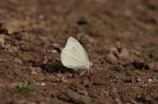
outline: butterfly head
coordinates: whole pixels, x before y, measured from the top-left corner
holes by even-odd
[[[93,65],[93,63],[87,60],[87,67],[85,68],[90,68],[91,65]]]
[[[92,64],[93,66],[93,63],[91,62],[89,62],[91,67]]]

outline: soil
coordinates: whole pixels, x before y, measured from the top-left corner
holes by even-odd
[[[158,42],[158,0],[85,0],[12,0],[1,0],[0,7],[0,100],[1,104],[80,104],[158,104]],[[80,69],[69,69],[62,65],[61,58],[61,50],[65,47],[67,40],[70,36],[76,38],[84,47],[93,65],[91,67],[94,73],[83,73],[80,77]]]

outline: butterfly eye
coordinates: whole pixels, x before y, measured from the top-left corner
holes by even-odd
[[[73,50],[76,51],[76,50],[73,46]]]

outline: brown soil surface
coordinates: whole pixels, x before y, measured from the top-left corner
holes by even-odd
[[[0,104],[81,104],[158,104],[158,33],[158,0],[1,0],[0,5]],[[92,68],[94,72],[89,75],[86,73],[79,77],[79,69],[69,69],[63,66],[61,60],[61,51],[65,46],[67,39],[71,36],[76,38],[83,46],[87,52],[90,60],[93,62]]]

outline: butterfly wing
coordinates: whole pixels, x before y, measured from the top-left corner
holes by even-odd
[[[89,59],[87,54],[85,50],[82,46],[75,38],[71,37],[69,37],[69,38],[66,45],[67,46],[74,47],[77,51],[78,49],[78,53],[79,51],[83,56],[84,54],[84,58],[85,56],[87,60],[89,63]]]
[[[69,68],[86,68],[87,66],[87,62],[89,62],[89,60],[86,52],[79,42],[75,39],[71,37],[70,37],[67,42],[66,47],[62,50],[61,57],[63,65]]]
[[[82,56],[78,54],[81,54],[76,51],[74,51],[72,47],[66,47],[62,50],[61,57],[63,65],[69,68],[84,68],[85,67],[85,63],[81,60],[84,60],[81,58]]]

